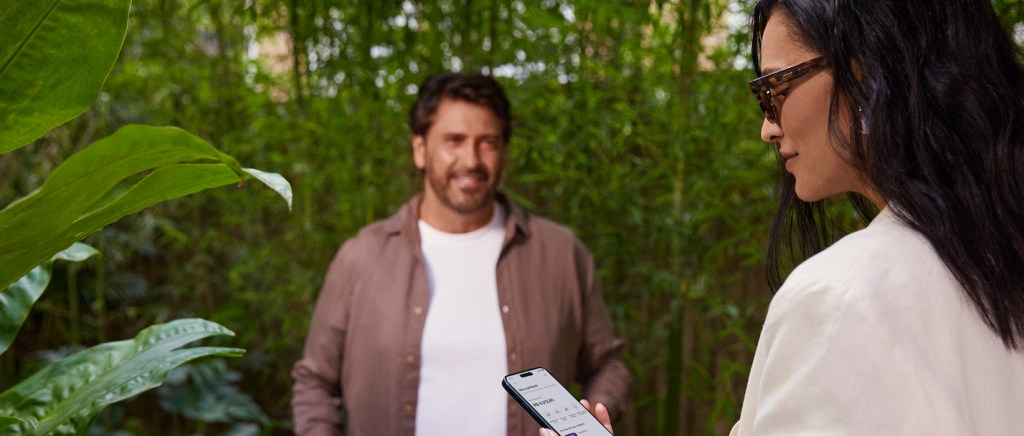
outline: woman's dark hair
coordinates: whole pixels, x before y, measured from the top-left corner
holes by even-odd
[[[760,0],[754,9],[752,57],[759,72],[761,38],[770,15],[783,12],[794,26],[795,39],[824,57],[835,82],[830,103],[829,132],[835,146],[845,148],[854,167],[889,205],[893,214],[926,237],[984,319],[1009,349],[1024,349],[1024,68],[1020,65],[1021,54],[1000,24],[989,0],[910,0],[888,1],[838,0]],[[795,198],[793,177],[785,174],[780,191],[780,205],[773,220],[768,251],[768,279],[774,290],[781,284],[780,264],[798,262],[830,245],[836,235],[821,203],[807,204]],[[854,133],[847,138],[840,134],[840,113],[852,114]],[[867,203],[859,199],[858,210],[867,211]]]
[[[423,82],[418,91],[418,98],[409,113],[409,119],[410,127],[414,135],[426,135],[433,122],[433,118],[440,103],[443,99],[450,99],[478,104],[488,108],[492,111],[502,124],[502,130],[503,142],[507,144],[511,135],[511,124],[510,105],[503,88],[497,81],[490,77],[480,74],[448,73],[440,73],[429,77]]]

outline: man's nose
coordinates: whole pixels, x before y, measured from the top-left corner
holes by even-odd
[[[466,165],[475,166],[480,162],[480,150],[482,145],[480,141],[471,139],[462,147],[460,147],[461,158]]]

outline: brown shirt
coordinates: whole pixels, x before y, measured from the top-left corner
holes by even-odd
[[[316,305],[302,359],[293,366],[294,390],[292,406],[297,435],[339,434],[345,425],[349,435],[414,435],[418,398],[421,340],[428,308],[428,284],[420,247],[417,195],[390,218],[370,224],[342,246],[331,265]],[[617,338],[594,277],[592,258],[583,245],[567,228],[526,212],[500,194],[497,198],[507,209],[506,235],[496,269],[498,297],[506,338],[509,372],[544,366],[563,382],[581,381],[585,398],[604,403],[615,417],[625,406],[632,379],[622,361],[623,342]],[[508,404],[508,436],[537,434],[538,425],[510,398]],[[494,389],[501,389],[501,380],[494,380]],[[344,421],[341,405],[343,396],[345,406]]]

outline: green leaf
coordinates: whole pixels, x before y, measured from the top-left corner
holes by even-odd
[[[249,177],[264,181],[291,204],[291,187],[280,175],[261,172],[257,175],[243,169],[234,158],[217,150],[205,141],[179,128],[129,125],[75,154],[56,169],[38,190],[16,201],[0,212],[0,269],[0,289],[4,288],[58,251],[119,219],[160,202],[208,189],[237,183]]]
[[[245,168],[244,170],[249,174],[263,183],[278,193],[288,204],[290,212],[293,199],[292,189],[289,182],[282,176],[276,173],[272,173],[264,172],[260,170],[251,168]]]
[[[100,253],[100,252],[90,245],[76,242],[66,249],[55,254],[50,260],[61,260],[71,262],[80,262]]]
[[[6,351],[11,345],[21,327],[27,318],[31,308],[44,291],[51,277],[52,263],[55,259],[76,262],[82,261],[98,253],[93,247],[80,243],[75,243],[70,247],[54,255],[52,259],[41,264],[0,293],[0,354]]]
[[[51,129],[78,116],[91,106],[117,58],[125,37],[131,0],[41,0],[37,1],[8,1],[0,10],[0,57],[0,142],[0,154],[18,148],[40,137]]]
[[[215,323],[200,319],[184,319],[146,328],[132,340],[105,343],[80,352],[48,366],[0,395],[0,416],[6,417],[9,424],[11,418],[23,420],[4,430],[4,434],[74,434],[87,430],[99,412],[107,406],[139,394],[162,384],[171,370],[190,361],[207,356],[240,356],[245,350],[223,347],[202,347],[177,349],[187,344],[210,336],[223,335],[234,336],[233,332]],[[30,424],[32,420],[38,421],[37,425]],[[0,420],[0,430],[5,421]]]
[[[34,420],[25,420],[13,417],[4,416],[0,416],[0,434],[7,434],[11,433],[16,426],[21,425],[30,425],[35,426],[37,422]]]

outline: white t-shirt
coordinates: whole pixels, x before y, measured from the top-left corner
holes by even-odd
[[[502,378],[508,373],[505,336],[497,297],[496,267],[505,234],[505,211],[496,203],[494,216],[489,224],[472,232],[461,234],[443,233],[420,220],[421,248],[424,256],[431,295],[423,333],[415,434],[422,436],[468,434],[505,435],[507,419],[507,395],[500,385]]]
[[[771,302],[753,362],[740,419],[735,430],[740,435],[1024,435],[1024,353],[1008,350],[983,320],[927,240],[885,209],[864,229],[847,236],[802,264],[793,272]]]

